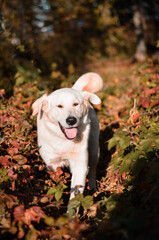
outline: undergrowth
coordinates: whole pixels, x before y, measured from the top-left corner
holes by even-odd
[[[48,171],[39,155],[37,146],[36,119],[32,117],[31,106],[34,100],[41,96],[47,90],[40,87],[36,78],[29,82],[21,77],[21,71],[16,73],[17,83],[14,88],[14,95],[6,100],[4,90],[0,90],[0,119],[1,123],[0,130],[0,141],[1,145],[0,156],[0,221],[1,239],[97,239],[156,239],[159,234],[158,228],[159,212],[158,204],[159,200],[159,118],[159,102],[158,98],[159,86],[159,77],[157,67],[150,61],[135,67],[131,76],[127,76],[124,80],[116,78],[109,84],[105,77],[105,90],[99,94],[103,103],[101,108],[98,112],[101,130],[100,144],[101,148],[101,156],[98,167],[97,192],[92,196],[87,188],[88,195],[79,195],[70,201],[67,214],[67,207],[70,191],[70,175],[69,170],[58,169],[54,172]],[[71,85],[64,77],[62,84],[66,86]],[[81,206],[78,216],[74,217],[76,211]],[[136,85],[132,82],[136,80]]]

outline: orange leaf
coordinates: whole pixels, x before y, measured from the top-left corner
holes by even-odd
[[[31,221],[35,221],[39,222],[42,217],[44,216],[44,212],[42,211],[41,207],[37,206],[34,206],[30,208],[25,211],[25,217],[24,215],[25,223],[28,225],[32,224],[31,223]]]
[[[16,155],[12,158],[20,164],[24,164],[27,163],[27,158],[22,155]]]
[[[150,99],[146,97],[140,97],[139,99],[139,103],[138,104],[140,107],[147,108],[150,106]]]
[[[11,156],[6,155],[4,156],[0,156],[0,163],[3,167],[4,166],[14,165],[15,164],[9,161],[10,157]]]
[[[13,179],[13,180],[17,179],[18,175],[19,174],[17,174],[11,169],[9,169],[7,173],[9,177]]]
[[[16,221],[20,221],[24,216],[24,206],[22,205],[18,205],[20,206],[15,207],[13,214],[14,217]]]
[[[16,147],[12,148],[8,148],[7,151],[10,155],[12,155],[17,154],[19,149]]]

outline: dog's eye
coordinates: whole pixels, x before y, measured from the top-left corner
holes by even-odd
[[[75,106],[75,107],[79,105],[79,103],[74,103],[73,106]]]
[[[60,104],[56,106],[59,108],[63,108],[64,107]]]

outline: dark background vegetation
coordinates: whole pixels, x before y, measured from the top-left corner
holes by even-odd
[[[158,98],[159,88],[159,1],[126,0],[86,0],[0,0],[0,147],[0,239],[24,239],[28,240],[45,239],[81,239],[146,240],[159,238],[158,224],[159,220],[159,134],[159,102]],[[39,155],[37,146],[36,117],[32,117],[31,105],[39,97],[60,87],[70,87],[80,75],[89,71],[100,73],[104,81],[104,90],[98,94],[102,101],[101,107],[97,112],[101,129],[100,140],[100,157],[97,169],[97,192],[92,195],[87,187],[85,195],[79,195],[70,202],[68,214],[66,212],[69,196],[70,175],[69,170],[58,169],[55,173],[47,170]],[[72,219],[79,205],[81,208],[79,216]]]
[[[72,69],[76,69],[76,73],[83,73],[85,69],[85,63],[101,56],[108,57],[119,55],[126,55],[130,57],[145,60],[145,56],[151,56],[155,54],[158,37],[159,13],[159,2],[156,0],[151,1],[133,0],[130,1],[118,0],[109,1],[101,0],[96,1],[92,0],[81,0],[77,1],[73,0],[49,0],[33,0],[27,1],[15,0],[11,1],[7,0],[0,0],[0,7],[0,75],[1,79],[0,86],[10,92],[15,83],[15,76],[16,72],[37,70],[38,69],[43,77],[50,81],[56,77],[59,73],[51,75],[53,70],[59,71],[67,76]]]

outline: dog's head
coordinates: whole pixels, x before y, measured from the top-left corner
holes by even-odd
[[[43,111],[47,116],[52,123],[59,125],[59,127],[67,139],[71,140],[76,138],[78,131],[78,129],[81,123],[84,119],[88,112],[89,106],[89,102],[93,104],[93,105],[97,105],[101,103],[100,99],[96,94],[85,91],[79,91],[74,89],[64,88],[55,91],[48,96],[44,95],[40,98],[35,101],[32,106],[33,110],[33,115],[35,115],[40,112]]]

